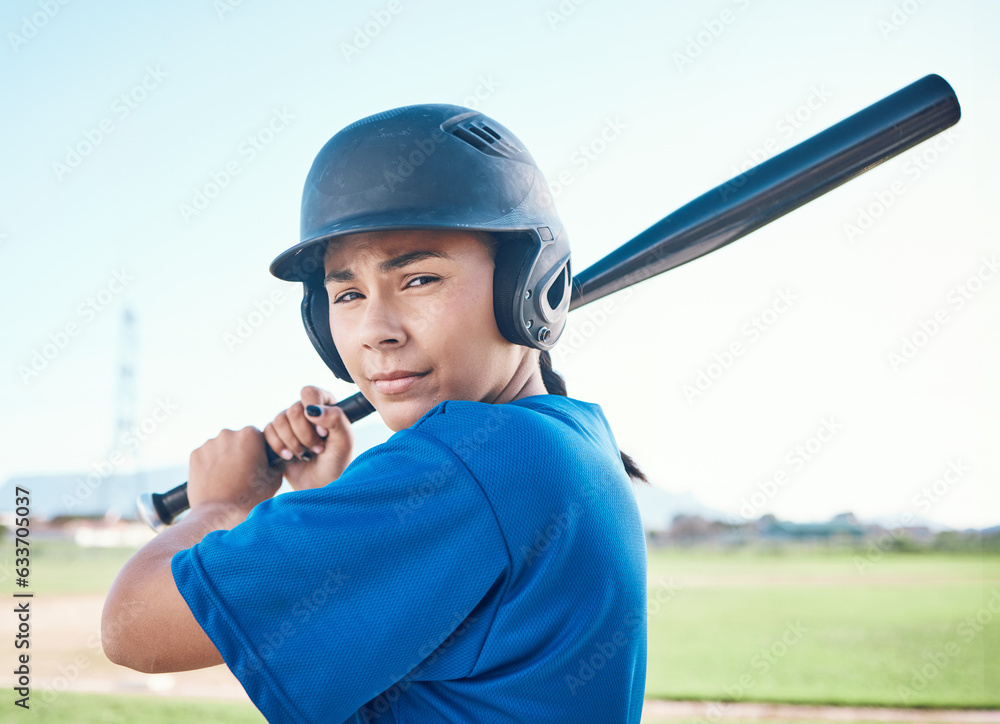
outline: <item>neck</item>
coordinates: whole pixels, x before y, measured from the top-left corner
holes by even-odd
[[[510,381],[493,400],[493,404],[501,404],[531,396],[547,394],[540,370],[537,352],[529,351],[522,359]]]

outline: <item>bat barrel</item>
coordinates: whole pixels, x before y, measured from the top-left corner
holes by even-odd
[[[574,277],[569,309],[578,307],[704,255],[742,237],[957,123],[961,115],[959,103],[951,86],[940,75],[928,75],[829,128],[698,197]]]

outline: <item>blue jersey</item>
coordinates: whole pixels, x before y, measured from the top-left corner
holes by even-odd
[[[291,492],[261,503],[232,531],[215,531],[171,560],[174,580],[193,613],[258,708],[272,722],[369,722],[519,724],[526,722],[639,722],[644,694],[646,654],[646,547],[637,506],[609,424],[598,405],[556,395],[538,395],[499,405],[467,401],[442,401],[411,427],[359,455],[336,481],[320,489]]]

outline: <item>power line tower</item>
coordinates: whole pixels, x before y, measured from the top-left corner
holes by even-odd
[[[126,306],[122,316],[119,340],[114,423],[114,432],[111,450],[121,453],[133,463],[128,447],[122,443],[136,427],[137,396],[136,391],[136,325],[135,316],[130,307]]]
[[[114,468],[111,475],[119,476],[119,482],[124,483],[139,473],[139,454],[134,445],[127,444],[129,440],[134,440],[137,429],[137,407],[136,366],[137,356],[136,319],[131,307],[125,306],[120,322],[115,388],[113,432],[108,458]],[[121,515],[120,504],[113,503],[119,497],[114,494],[115,482],[104,479],[99,497],[100,507],[108,514]]]

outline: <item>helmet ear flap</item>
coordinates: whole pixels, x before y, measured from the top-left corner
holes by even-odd
[[[498,327],[502,335],[511,343],[532,346],[530,338],[525,338],[521,332],[521,289],[530,269],[534,257],[532,246],[521,235],[507,234],[497,246],[493,282],[493,293],[494,313]]]
[[[304,293],[301,309],[301,313],[308,337],[323,360],[334,373],[337,378],[350,382],[353,380],[342,360],[333,342],[332,335],[329,325],[329,299],[324,285],[307,282],[303,282]]]
[[[500,333],[510,342],[542,350],[551,349],[563,331],[569,306],[571,275],[569,249],[564,237],[554,239],[549,229],[545,228],[549,238],[544,239],[535,231],[504,233],[496,251],[493,285],[494,291],[494,313]]]

